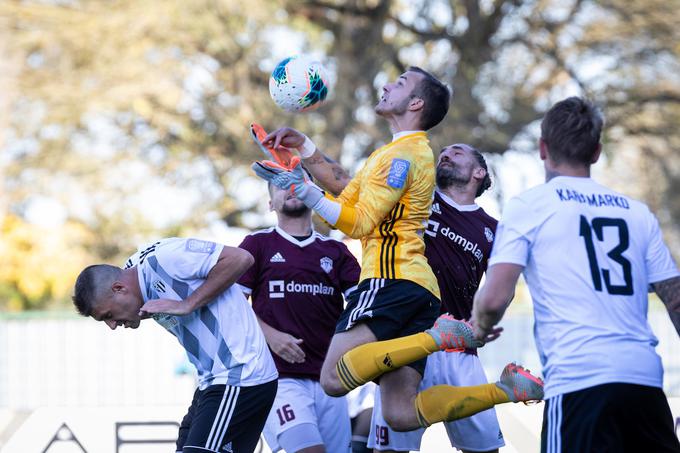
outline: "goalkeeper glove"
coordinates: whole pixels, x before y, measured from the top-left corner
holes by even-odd
[[[282,166],[272,161],[267,161],[255,162],[251,167],[258,176],[277,187],[286,190],[292,190],[296,197],[302,201],[308,208],[313,208],[324,195],[320,189],[308,179],[298,157],[294,156],[293,168],[289,170]]]

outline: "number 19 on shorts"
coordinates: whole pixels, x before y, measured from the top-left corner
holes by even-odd
[[[376,438],[375,441],[376,446],[385,446],[389,445],[389,430],[387,426],[383,426],[376,424],[375,427],[375,434]]]

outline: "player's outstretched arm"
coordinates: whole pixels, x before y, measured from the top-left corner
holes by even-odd
[[[665,305],[675,328],[680,336],[680,277],[675,277],[652,284],[654,290]]]
[[[285,127],[276,130],[267,135],[263,141],[263,143],[276,149],[281,146],[298,150],[305,166],[315,179],[318,184],[335,196],[339,195],[351,179],[346,171],[335,161],[320,151],[310,139],[300,132],[292,128]]]
[[[251,167],[255,174],[277,187],[285,190],[292,189],[295,195],[299,199],[332,226],[340,230],[352,238],[361,238],[373,231],[376,227],[396,206],[407,187],[404,181],[390,183],[388,173],[389,166],[383,170],[378,169],[364,180],[353,179],[338,199],[325,195],[316,185],[309,182],[301,166],[297,164],[293,169],[287,170],[272,162],[263,161],[254,163]],[[353,203],[346,203],[347,199],[356,198]],[[358,195],[360,183],[363,195]]]
[[[485,284],[475,293],[471,321],[476,338],[485,342],[492,341],[498,337],[494,332],[494,327],[501,319],[506,309],[514,297],[515,286],[523,269],[521,265],[506,263],[499,263],[492,266],[487,270]]]
[[[339,195],[349,183],[351,179],[348,173],[334,160],[327,156],[316,148],[313,154],[307,158],[302,157],[305,166],[316,180],[328,191],[335,196]]]
[[[158,299],[150,300],[140,308],[140,315],[145,316],[157,313],[164,313],[174,315],[185,315],[211,302],[220,294],[237,281],[240,276],[254,263],[254,259],[250,253],[239,248],[224,246],[215,264],[208,273],[203,284],[199,287],[183,301],[164,299]]]

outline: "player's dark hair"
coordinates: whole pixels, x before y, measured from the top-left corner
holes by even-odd
[[[77,311],[83,316],[90,316],[94,305],[105,292],[109,291],[113,282],[120,277],[122,270],[117,267],[105,264],[87,266],[79,275],[76,280],[74,292],[72,299]]]
[[[492,182],[491,179],[486,161],[484,157],[478,149],[471,147],[473,154],[477,161],[480,167],[485,170],[485,176],[478,187],[476,192],[475,197],[479,197],[490,187]]]
[[[583,98],[571,97],[557,103],[546,113],[541,124],[541,137],[547,146],[548,152],[552,160],[557,164],[564,162],[572,164],[589,166],[598,149],[604,120],[601,112],[598,107]]]
[[[426,131],[434,127],[442,121],[448,112],[451,94],[449,88],[431,74],[421,68],[414,66],[410,66],[407,71],[419,73],[425,77],[417,84],[412,93],[412,96],[420,98],[424,101],[424,108],[420,126]]]

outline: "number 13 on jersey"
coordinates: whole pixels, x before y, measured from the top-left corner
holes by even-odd
[[[590,222],[583,214],[580,218],[579,235],[583,238],[588,258],[590,271],[594,286],[596,291],[603,291],[603,280],[606,291],[612,295],[633,295],[632,268],[631,263],[623,254],[630,246],[628,226],[623,219],[617,218],[596,217]],[[611,266],[620,266],[623,281],[622,285],[612,283],[612,273],[609,269],[601,268],[596,255],[595,241],[604,242],[606,229],[612,230],[618,237],[618,243],[606,253]]]

